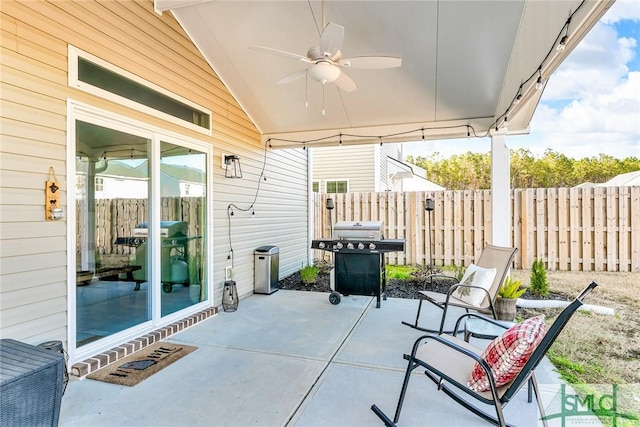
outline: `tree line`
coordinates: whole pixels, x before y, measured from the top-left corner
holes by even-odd
[[[586,182],[603,183],[620,174],[640,170],[640,158],[630,157],[619,159],[603,154],[596,157],[577,159],[568,157],[551,149],[547,149],[542,157],[536,157],[527,149],[512,150],[510,155],[511,169],[510,176],[512,188],[539,188],[572,187]],[[477,189],[489,189],[491,184],[491,153],[468,153],[443,158],[438,152],[427,157],[417,156],[407,156],[406,161],[426,170],[426,179],[452,190]]]

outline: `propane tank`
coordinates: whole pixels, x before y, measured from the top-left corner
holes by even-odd
[[[188,283],[188,266],[187,262],[179,258],[173,258],[171,265],[171,281],[174,283]]]

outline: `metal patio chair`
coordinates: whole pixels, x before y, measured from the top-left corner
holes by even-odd
[[[531,402],[531,388],[535,394],[542,421],[547,425],[538,385],[533,372],[573,314],[583,304],[583,300],[598,284],[592,281],[558,316],[515,378],[505,385],[497,387],[489,365],[481,358],[482,350],[452,335],[425,335],[416,340],[411,355],[403,355],[409,361],[393,421],[379,408],[374,404],[371,408],[387,427],[395,426],[399,419],[406,393],[408,384],[413,372],[416,368],[424,368],[426,376],[434,382],[440,390],[464,407],[485,420],[502,427],[507,426],[502,410],[524,385],[529,383],[529,402]],[[489,381],[489,391],[477,392],[468,387],[467,383],[476,362],[480,364]],[[495,417],[474,406],[472,400],[464,398],[462,392],[482,403],[494,406],[496,411]],[[493,323],[491,319],[483,318]]]
[[[446,278],[455,281],[455,284],[450,287],[446,293],[442,293],[424,290],[419,293],[424,297],[419,300],[419,304],[415,320],[413,323],[403,321],[402,323],[413,328],[426,332],[437,333],[439,334],[443,332],[447,311],[450,306],[463,308],[468,312],[472,310],[486,314],[490,314],[496,319],[494,304],[500,287],[508,273],[514,256],[518,248],[501,247],[488,244],[483,250],[476,265],[483,268],[496,268],[496,274],[492,283],[488,290],[474,286],[463,285],[459,283],[455,277],[441,274],[433,274],[428,276],[425,280],[425,287],[429,280],[436,278]],[[439,329],[435,330],[428,329],[418,326],[423,301],[426,301],[434,305],[443,311]],[[480,305],[472,305],[456,297],[453,293],[463,286],[479,289],[486,294]]]

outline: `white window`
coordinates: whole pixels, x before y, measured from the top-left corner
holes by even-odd
[[[327,180],[326,183],[326,192],[329,193],[347,193],[348,191],[348,181],[346,180]]]
[[[82,90],[129,107],[164,119],[171,122],[211,136],[211,111],[165,89],[101,59],[69,45],[69,86]]]

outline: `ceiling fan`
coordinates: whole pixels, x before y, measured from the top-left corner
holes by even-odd
[[[309,48],[305,56],[273,48],[253,45],[248,47],[258,50],[311,64],[307,69],[295,72],[279,80],[276,84],[284,84],[305,76],[310,77],[321,84],[334,83],[341,89],[350,92],[357,89],[357,83],[342,70],[346,68],[375,69],[395,68],[401,66],[402,58],[386,56],[363,56],[347,58],[342,57],[341,47],[344,39],[344,27],[334,23],[327,23],[320,37],[319,45]]]

